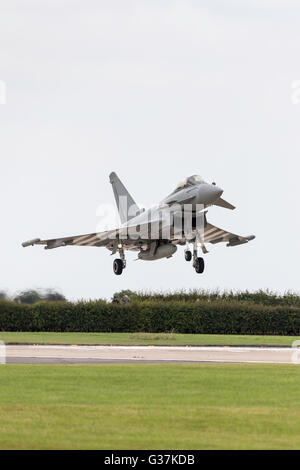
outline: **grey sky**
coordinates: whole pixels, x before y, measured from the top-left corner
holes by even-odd
[[[7,105],[0,105],[1,236],[0,253],[1,261],[0,286],[12,293],[20,289],[35,287],[59,287],[70,299],[108,297],[119,289],[158,289],[203,288],[299,290],[299,215],[300,99],[292,84],[300,79],[299,50],[299,2],[284,0],[177,1],[173,0],[100,1],[52,0],[2,0],[0,10],[0,77],[7,85]],[[256,234],[257,239],[247,245],[234,248],[208,245],[205,275],[196,275],[190,263],[185,262],[181,248],[172,259],[151,262],[133,261],[137,255],[128,253],[128,267],[121,277],[112,273],[112,258],[106,249],[69,247],[46,252],[40,247],[21,249],[21,241],[36,237],[48,238],[94,232],[99,223],[96,210],[100,204],[114,202],[108,174],[115,170],[138,202],[150,205],[165,197],[184,176],[199,173],[209,182],[214,181],[224,189],[224,198],[238,207],[234,213],[217,207],[209,211],[208,221],[242,235]]]

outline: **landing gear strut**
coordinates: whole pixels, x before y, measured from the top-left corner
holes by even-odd
[[[126,262],[124,252],[122,245],[119,249],[120,259],[118,258],[114,260],[113,265],[113,270],[116,275],[121,275],[123,271],[123,270],[126,266]]]
[[[193,266],[197,274],[198,273],[203,273],[205,268],[205,263],[203,258],[202,257],[198,257],[197,242],[194,243],[193,256]]]

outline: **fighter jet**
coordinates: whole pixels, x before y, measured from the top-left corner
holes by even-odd
[[[125,251],[129,250],[138,252],[138,260],[146,260],[150,261],[165,258],[171,258],[177,250],[177,245],[185,246],[184,255],[186,261],[191,261],[196,273],[203,273],[205,267],[204,258],[198,255],[199,248],[203,254],[208,253],[206,243],[215,244],[226,241],[228,247],[245,244],[254,239],[255,235],[241,236],[228,232],[213,225],[207,221],[207,213],[210,206],[217,206],[232,210],[236,208],[222,198],[223,190],[214,183],[207,183],[202,177],[195,175],[186,178],[164,199],[157,205],[147,210],[139,207],[118,177],[116,173],[112,171],[110,178],[121,222],[118,228],[111,230],[83,235],[44,240],[38,238],[24,242],[21,246],[45,245],[45,250],[68,246],[83,246],[106,247],[112,255],[119,254],[119,258],[113,260],[113,270],[116,275],[121,275],[126,266]]]

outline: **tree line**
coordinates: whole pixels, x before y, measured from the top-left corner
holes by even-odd
[[[28,290],[24,290],[20,292],[15,296],[11,297],[3,290],[0,291],[0,300],[10,300],[16,302],[20,304],[34,304],[38,302],[44,301],[55,302],[64,302],[67,300],[64,295],[57,291],[53,289],[47,289],[43,290],[39,289],[39,290],[30,289]]]

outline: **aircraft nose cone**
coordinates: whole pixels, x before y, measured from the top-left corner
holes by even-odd
[[[207,184],[201,184],[198,191],[197,199],[197,203],[200,204],[212,204],[217,200],[220,198],[223,193],[223,190],[219,187],[215,185]]]
[[[216,197],[217,198],[221,197],[222,193],[223,195],[223,190],[219,187],[215,185],[211,185],[213,186],[213,191]]]

